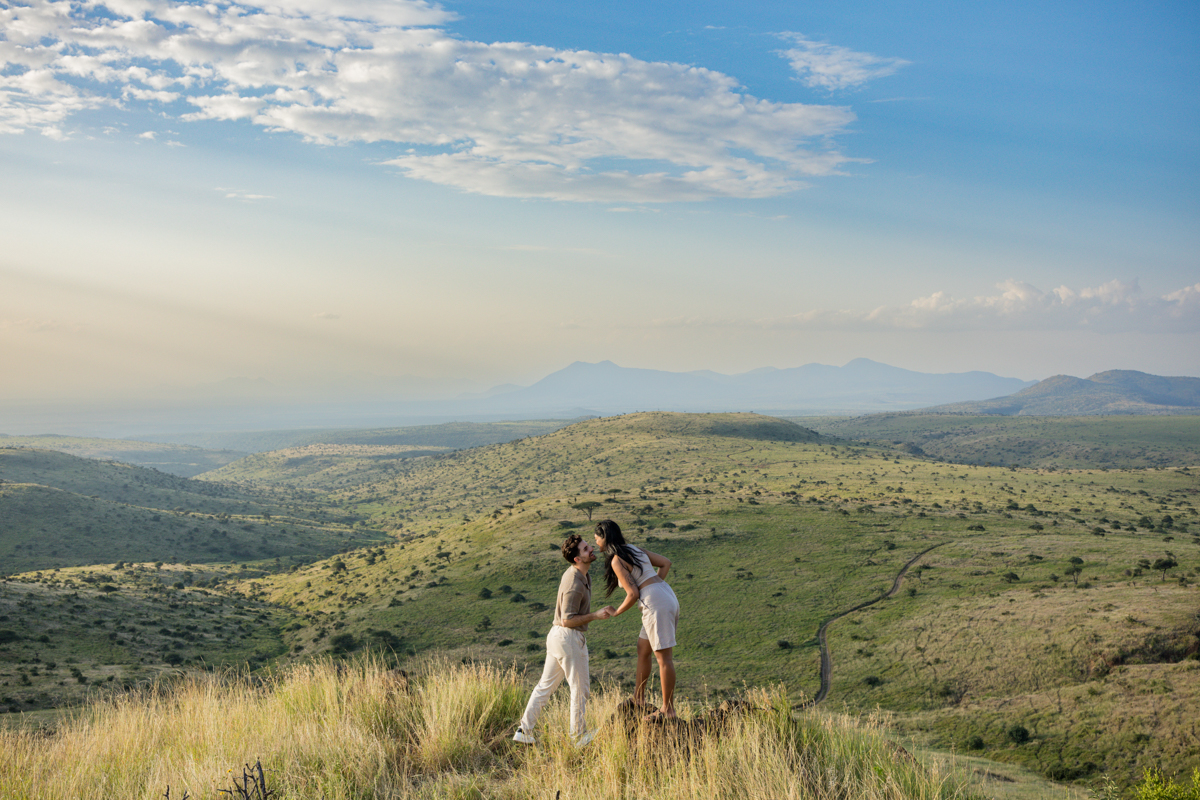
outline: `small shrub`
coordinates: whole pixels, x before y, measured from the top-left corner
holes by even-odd
[[[985,745],[983,738],[977,735],[968,739],[965,744],[966,749],[971,750],[983,750]]]
[[[1022,744],[1029,741],[1030,737],[1030,732],[1023,726],[1018,724],[1014,724],[1007,729],[1006,734],[1009,740],[1017,744]]]
[[[345,653],[357,649],[359,643],[355,637],[349,633],[343,633],[335,636],[330,639],[330,643],[332,650],[336,653]]]
[[[778,640],[777,645],[780,649],[784,650],[788,650],[792,648],[792,644],[786,640]]]
[[[863,683],[868,686],[875,687],[882,685],[883,681],[879,676],[873,675],[869,675],[863,679]]]

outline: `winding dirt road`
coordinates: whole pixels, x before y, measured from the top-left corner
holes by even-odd
[[[890,590],[831,617],[824,621],[819,628],[818,637],[820,652],[820,688],[816,695],[810,700],[797,705],[797,708],[810,707],[823,701],[830,691],[832,664],[827,639],[827,630],[832,623],[850,614],[893,596],[897,593],[908,570],[929,552],[950,542],[942,542],[931,546],[912,557],[899,571]]]

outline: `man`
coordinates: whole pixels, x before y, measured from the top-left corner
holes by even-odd
[[[590,622],[611,617],[616,610],[609,605],[595,613],[590,612],[591,599],[590,566],[597,557],[595,548],[576,534],[571,534],[562,545],[563,558],[571,565],[562,576],[557,595],[553,625],[546,642],[547,657],[542,677],[533,691],[514,737],[515,741],[528,744],[535,743],[533,731],[539,716],[552,694],[565,677],[570,688],[571,700],[570,732],[577,745],[584,746],[592,740],[595,732],[586,732],[585,719],[586,701],[590,694],[590,681],[585,633]]]

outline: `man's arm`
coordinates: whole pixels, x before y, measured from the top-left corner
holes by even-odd
[[[564,619],[561,623],[563,627],[570,628],[575,628],[588,623],[599,620],[607,619],[614,615],[615,609],[611,606],[607,606],[596,612],[592,612],[585,615],[578,615]]]

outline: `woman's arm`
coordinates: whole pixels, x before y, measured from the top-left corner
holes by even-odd
[[[645,550],[643,550],[653,567],[657,568],[657,574],[661,579],[665,580],[671,566],[672,562],[664,556]]]
[[[605,606],[601,610],[584,615],[579,615],[562,620],[561,625],[566,628],[571,629],[584,625],[597,620],[604,620],[614,616],[614,609],[610,606]]]
[[[614,557],[611,562],[621,587],[626,592],[626,596],[613,615],[614,616],[622,614],[636,603],[640,595],[638,588],[633,582],[628,572],[628,568],[620,558]]]

